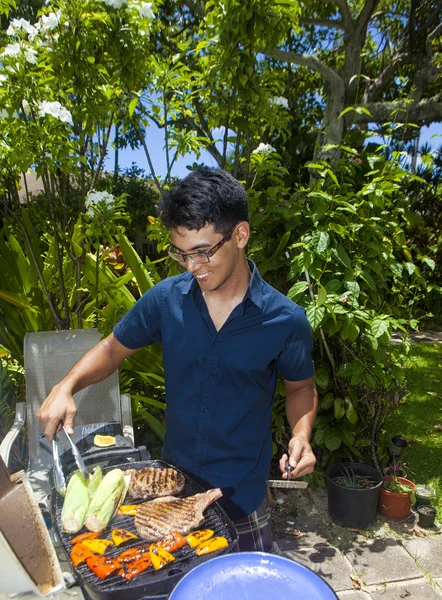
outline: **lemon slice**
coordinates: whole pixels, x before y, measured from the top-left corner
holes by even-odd
[[[94,445],[98,446],[99,447],[108,447],[116,445],[116,441],[115,437],[111,436],[101,435],[98,434],[94,436]]]

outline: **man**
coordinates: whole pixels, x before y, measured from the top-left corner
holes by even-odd
[[[315,460],[309,441],[317,405],[311,356],[312,339],[311,330],[303,310],[262,280],[256,267],[245,255],[250,233],[247,196],[241,184],[225,171],[199,168],[164,195],[158,206],[164,225],[171,230],[170,255],[188,271],[160,282],[147,292],[115,327],[113,332],[84,356],[63,380],[51,392],[38,413],[50,440],[62,420],[71,432],[76,412],[73,394],[111,374],[123,360],[140,348],[156,342],[162,342],[166,390],[166,433],[163,449],[163,459],[185,471],[208,487],[222,487],[224,506],[238,528],[241,550],[271,550],[271,542],[266,484],[272,452],[271,416],[278,372],[283,376],[286,393],[286,412],[292,435],[287,454],[280,459],[281,476],[287,477],[286,466],[292,466],[291,478],[296,478],[313,471]]]

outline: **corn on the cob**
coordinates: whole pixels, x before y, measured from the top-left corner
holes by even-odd
[[[114,469],[105,475],[95,492],[88,509],[85,521],[86,528],[92,531],[103,531],[114,516],[120,505],[123,501],[128,488],[128,483],[123,475],[123,472],[119,469]]]
[[[101,467],[99,465],[95,466],[92,474],[89,474],[88,487],[90,498],[92,499],[93,496],[98,487],[102,480],[103,476]]]
[[[88,509],[90,500],[86,480],[80,472],[76,472],[72,476],[69,481],[63,505],[61,518],[63,530],[68,533],[76,533],[81,529],[84,523]]]

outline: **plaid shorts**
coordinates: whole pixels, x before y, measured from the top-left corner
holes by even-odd
[[[267,496],[255,512],[240,520],[233,522],[239,535],[238,552],[257,551],[271,552],[272,546],[270,519],[270,512],[271,512],[269,500]]]

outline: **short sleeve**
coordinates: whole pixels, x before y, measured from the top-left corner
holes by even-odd
[[[161,341],[162,337],[161,332],[161,315],[165,289],[161,282],[160,282],[147,291],[135,304],[123,318],[114,328],[113,332],[116,339],[124,346],[131,349],[138,349]]]
[[[291,326],[291,330],[284,349],[279,356],[277,364],[279,372],[284,379],[288,381],[301,381],[313,376],[315,370],[311,355],[313,344],[312,330],[305,313],[304,309],[296,305]]]

